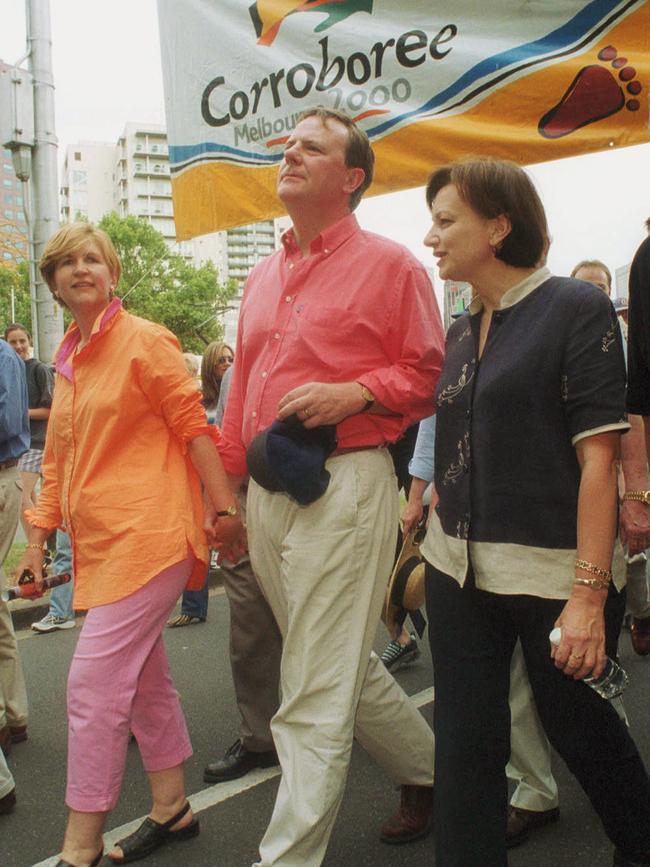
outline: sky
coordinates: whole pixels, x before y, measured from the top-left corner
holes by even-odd
[[[102,141],[115,143],[126,122],[164,123],[164,104],[156,0],[50,0],[55,88],[56,131],[61,149],[80,141]],[[577,261],[586,258],[600,258],[612,269],[628,264],[645,235],[644,222],[650,215],[650,143],[531,166],[529,170],[544,202],[553,241],[549,255],[549,268],[558,275],[568,274]],[[434,265],[431,253],[421,244],[428,227],[428,215],[422,188],[366,199],[356,212],[363,227],[388,236],[406,245],[426,265]],[[25,0],[1,0],[0,59],[13,64],[23,56],[25,48]]]

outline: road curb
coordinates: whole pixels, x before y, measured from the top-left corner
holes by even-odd
[[[8,603],[15,631],[30,628],[31,624],[41,619],[48,613],[49,607],[49,593],[47,595],[37,600],[16,599]],[[209,570],[208,577],[208,588],[218,587],[223,585],[223,576],[220,569]]]

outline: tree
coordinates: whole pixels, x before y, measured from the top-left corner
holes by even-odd
[[[6,328],[12,321],[12,309],[11,302],[12,288],[14,293],[15,315],[13,320],[22,324],[29,330],[33,332],[31,317],[31,305],[29,287],[28,265],[23,262],[16,268],[0,265],[0,336],[3,336]]]
[[[169,251],[163,236],[144,220],[133,216],[122,218],[113,213],[105,216],[99,225],[111,238],[121,259],[123,270],[117,293],[122,297],[125,308],[135,314],[164,325],[177,336],[184,350],[201,354],[208,343],[222,336],[222,328],[215,317],[227,307],[229,300],[237,293],[236,281],[219,282],[216,268],[210,263],[197,268],[189,264],[180,256]]]

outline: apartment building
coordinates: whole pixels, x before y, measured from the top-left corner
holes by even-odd
[[[242,285],[253,265],[278,247],[280,232],[277,221],[270,221],[210,234],[187,241],[177,242],[174,220],[167,138],[165,126],[128,122],[116,144],[84,142],[69,146],[66,152],[61,190],[61,215],[65,222],[81,217],[96,223],[107,212],[114,210],[121,216],[135,215],[145,220],[164,236],[170,248],[198,266],[210,261],[215,265],[222,280],[234,279]]]
[[[0,150],[0,176],[1,192],[0,223],[0,264],[13,267],[28,257],[27,229],[23,205],[23,187],[20,181],[16,178],[13,166],[11,152],[4,148]]]
[[[66,148],[63,166],[60,194],[61,222],[70,222],[79,219],[85,219],[94,223],[99,221],[107,213],[115,208],[114,198],[115,147],[105,143],[81,142]]]

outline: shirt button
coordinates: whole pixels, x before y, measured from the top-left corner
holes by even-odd
[[[267,375],[267,371],[263,371],[261,374],[262,378],[266,378],[268,374]]]
[[[290,263],[289,265],[289,269],[293,269],[294,267],[294,263]]]
[[[274,337],[275,340],[280,339],[280,335],[281,336],[279,332],[275,332]]]
[[[471,415],[471,411],[469,409],[467,410],[466,411],[466,418],[469,419],[470,419]]]
[[[326,254],[327,254],[331,251],[327,248],[326,249],[325,247],[323,252]]]
[[[285,302],[290,303],[291,303],[292,299],[292,297],[291,295],[287,295],[285,298]]]
[[[255,418],[257,417],[257,412],[255,411],[252,412],[252,417]]]

